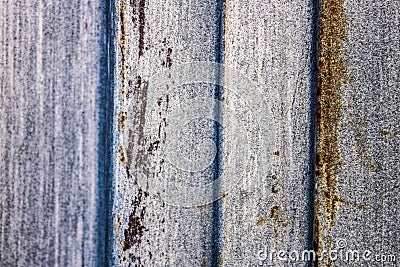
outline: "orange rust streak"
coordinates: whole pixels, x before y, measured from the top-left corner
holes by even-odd
[[[343,53],[341,45],[346,38],[346,20],[343,5],[345,0],[321,0],[320,5],[320,29],[318,53],[318,85],[317,150],[317,159],[316,178],[318,183],[317,204],[315,223],[317,247],[325,250],[323,241],[326,240],[331,244],[331,231],[335,221],[335,216],[337,212],[339,204],[343,202],[338,195],[337,182],[337,175],[341,164],[341,160],[338,142],[338,135],[340,124],[340,119],[342,110],[341,99],[341,90],[344,80],[344,75],[346,71],[342,56]]]

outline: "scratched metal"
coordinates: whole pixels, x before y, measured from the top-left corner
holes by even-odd
[[[97,148],[98,143],[97,136],[97,92],[99,85],[100,42],[102,11],[99,1],[15,1],[1,1],[0,8],[0,170],[0,266],[94,266],[97,258],[96,206]]]
[[[331,115],[326,114],[325,120],[329,125],[319,139],[336,140],[329,145],[334,153],[330,162],[318,162],[321,175],[318,179],[315,239],[318,251],[340,250],[343,256],[331,261],[327,255],[317,266],[399,266],[399,215],[400,164],[399,157],[400,143],[399,105],[400,85],[399,75],[400,63],[400,30],[400,1],[323,1],[322,17],[330,13],[331,21],[322,22],[322,26],[333,34],[321,41],[321,45],[331,51],[330,56],[324,59],[329,65],[322,63],[325,67],[334,66],[338,68],[330,73],[335,75],[330,81],[331,90],[337,92],[322,100],[330,110]],[[358,252],[359,261],[350,254],[351,250]],[[324,86],[322,91],[326,91],[329,86]],[[378,262],[383,259],[387,262]]]
[[[118,24],[116,88],[118,92],[116,121],[117,127],[115,150],[118,151],[113,214],[114,221],[113,264],[125,266],[210,266],[247,266],[259,264],[259,249],[274,250],[308,249],[311,245],[312,197],[312,153],[312,74],[312,5],[308,2],[264,3],[256,2],[226,1],[224,20],[218,19],[215,1],[192,2],[188,1],[161,2],[140,0],[134,1],[118,1],[117,8]],[[232,69],[237,70],[240,77],[253,81],[261,93],[249,90],[244,102],[239,101],[236,88],[223,88],[221,101],[238,114],[245,113],[249,108],[255,117],[260,117],[260,121],[253,121],[251,116],[246,119],[247,129],[258,123],[264,131],[255,132],[255,140],[260,140],[259,152],[243,167],[245,172],[257,174],[251,178],[246,177],[217,203],[185,208],[168,204],[168,200],[152,193],[152,187],[140,182],[140,176],[148,177],[166,173],[169,180],[174,173],[164,171],[166,165],[161,152],[169,136],[163,134],[175,126],[169,112],[181,103],[199,96],[212,97],[214,88],[206,85],[190,85],[168,93],[158,93],[157,88],[149,89],[154,79],[153,74],[188,61],[220,61],[219,53],[225,54],[225,67],[219,69],[227,76],[240,83],[240,79],[229,74]],[[196,179],[206,181],[214,178],[216,169],[208,168],[193,179],[192,174],[178,173],[174,178],[179,183],[196,185]],[[186,130],[192,141],[211,135],[214,130],[211,124],[197,122]],[[222,132],[223,150],[231,143],[239,149],[241,144],[230,139],[230,133],[236,131],[239,125],[229,124],[228,113],[222,113],[222,119],[228,123]],[[231,153],[223,151],[223,173],[238,167]],[[266,101],[265,107],[254,110],[252,105],[262,100]],[[254,143],[251,128],[248,133],[249,143]],[[273,128],[277,135],[271,135],[268,127]],[[271,169],[261,165],[271,162]],[[219,32],[225,34],[223,44]],[[149,101],[158,95],[158,102]],[[231,85],[230,81],[222,81]]]
[[[252,178],[245,177],[240,185],[222,199],[222,242],[219,261],[220,266],[266,266],[270,264],[277,266],[305,266],[305,262],[287,262],[277,259],[277,250],[289,251],[296,250],[300,252],[311,247],[312,211],[312,169],[313,129],[313,52],[313,7],[311,1],[240,1],[232,0],[225,3],[224,42],[224,64],[237,69],[256,82],[264,98],[271,103],[272,117],[267,110],[260,109],[253,112],[262,114],[261,126],[270,121],[274,122],[268,127],[275,127],[275,136],[270,136],[265,128],[258,138],[261,154],[248,168],[247,173],[262,169]],[[234,167],[230,164],[230,154],[224,158],[223,170]],[[257,102],[258,94],[249,95],[250,106]],[[232,100],[232,95],[228,92],[222,96],[228,101]],[[265,168],[266,162],[270,162],[270,166]]]
[[[170,114],[184,102],[197,97],[204,97],[213,99],[214,85],[203,83],[190,83],[172,88],[157,88],[151,87],[154,81],[152,77],[161,71],[167,71],[182,63],[194,61],[214,61],[216,40],[216,1],[200,1],[178,0],[168,1],[138,0],[130,1],[122,0],[116,2],[116,26],[117,31],[116,50],[117,55],[115,81],[116,98],[115,130],[116,169],[114,191],[113,220],[114,227],[112,244],[113,256],[111,263],[116,266],[209,266],[212,259],[212,204],[199,205],[190,208],[169,204],[167,199],[159,197],[151,187],[139,182],[139,178],[166,175],[165,179],[176,179],[177,183],[194,186],[198,183],[205,183],[213,179],[213,164],[199,172],[177,171],[168,171],[169,161],[161,153],[166,146],[170,131],[175,127]],[[190,145],[193,141],[213,138],[214,132],[213,120],[196,120],[187,125],[184,139]],[[182,157],[197,157],[193,147],[187,146],[183,151]]]

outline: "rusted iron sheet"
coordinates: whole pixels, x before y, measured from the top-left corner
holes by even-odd
[[[385,264],[385,266],[398,266],[399,232],[399,189],[400,185],[399,172],[399,82],[399,25],[399,11],[400,5],[398,1],[336,1],[321,1],[320,10],[319,73],[318,85],[319,91],[317,166],[317,198],[314,236],[317,250],[325,255],[319,262],[318,266],[344,266],[349,264],[375,266]],[[330,257],[328,253],[333,251],[333,255],[339,251],[337,259]]]
[[[180,159],[201,157],[202,150],[197,154],[195,147],[183,146],[180,152],[175,150],[173,131],[177,130],[187,145],[197,140],[214,140],[214,124],[212,120],[185,120],[183,111],[181,119],[184,124],[182,129],[178,127],[176,112],[180,112],[182,105],[196,98],[207,98],[212,100],[215,86],[205,83],[197,83],[189,78],[181,84],[171,84],[168,77],[163,75],[170,72],[176,75],[180,73],[181,64],[196,61],[215,61],[217,6],[215,1],[191,1],[187,0],[159,1],[140,0],[130,1],[122,0],[116,2],[117,30],[116,49],[117,53],[115,81],[116,96],[115,135],[115,151],[117,151],[114,191],[113,220],[113,252],[112,265],[120,266],[210,266],[212,259],[213,227],[212,204],[193,201],[179,191],[170,194],[162,182],[169,182],[186,186],[210,182],[213,177],[213,164],[206,164],[203,169],[198,170],[189,166],[178,168]]]
[[[99,234],[96,230],[97,172],[97,133],[98,119],[97,92],[99,85],[100,42],[102,11],[99,1],[32,1],[2,1],[0,5],[0,194],[0,266],[94,266],[96,262]]]

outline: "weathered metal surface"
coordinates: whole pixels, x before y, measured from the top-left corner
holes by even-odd
[[[0,69],[0,266],[180,266],[250,266],[274,264],[278,266],[304,266],[312,263],[302,258],[305,250],[312,249],[319,255],[314,266],[383,265],[398,266],[399,230],[399,105],[400,5],[398,1],[350,1],[336,0],[305,1],[119,0],[114,3],[79,1],[52,3],[35,0],[1,2]]]
[[[224,43],[225,53],[224,61],[225,65],[239,70],[246,76],[255,81],[265,101],[270,103],[271,111],[254,107],[258,97],[257,93],[248,96],[248,104],[255,114],[259,114],[259,124],[262,130],[256,140],[260,153],[246,169],[246,175],[239,186],[222,199],[222,240],[220,266],[245,266],[268,265],[283,266],[288,263],[277,258],[277,252],[281,250],[286,252],[294,250],[301,252],[311,248],[312,225],[313,151],[313,73],[314,69],[313,46],[313,7],[311,1],[238,1],[232,0],[225,3]],[[230,155],[224,158],[223,170],[233,168]],[[224,92],[223,97],[237,106],[231,93]],[[305,262],[290,262],[289,266],[304,266]],[[270,127],[274,127],[275,135],[270,134]],[[258,172],[251,178],[251,172]]]
[[[212,219],[212,205],[207,203],[186,209],[184,203],[167,203],[173,200],[167,197],[162,197],[163,191],[156,188],[164,181],[174,181],[183,185],[210,181],[213,177],[213,165],[206,166],[204,170],[191,172],[187,169],[180,170],[174,167],[170,158],[162,152],[172,148],[168,143],[174,135],[170,133],[177,127],[171,114],[179,110],[181,104],[197,97],[213,98],[214,85],[202,83],[198,84],[188,81],[188,85],[167,85],[154,86],[158,72],[178,68],[180,64],[193,61],[214,61],[215,55],[217,7],[215,1],[193,1],[185,0],[163,1],[142,0],[132,1],[121,0],[116,2],[117,29],[116,98],[116,108],[115,121],[118,125],[115,130],[115,151],[117,151],[113,209],[114,231],[112,264],[116,266],[210,266],[212,259],[213,226]],[[202,120],[189,124],[182,138],[190,142],[204,138],[212,140],[214,134],[213,121]],[[182,158],[199,156],[191,151],[195,148],[184,147]],[[155,178],[158,183],[151,185],[140,181]],[[180,197],[180,192],[174,196]]]
[[[94,266],[97,257],[96,252],[100,237],[96,231],[97,161],[97,127],[98,123],[97,92],[99,85],[100,42],[102,11],[99,1],[32,1],[1,1],[0,9],[0,160],[0,266]]]
[[[400,38],[399,1],[321,1],[321,28],[319,50],[319,103],[317,179],[317,197],[315,231],[316,248],[320,253],[340,250],[344,255],[332,260],[326,254],[317,266],[334,266],[355,265],[381,266],[380,258],[386,260],[385,266],[398,266],[399,236],[398,212],[400,183],[399,174],[399,87],[399,44]],[[349,251],[359,252],[359,262],[350,255],[346,258]],[[398,257],[396,263],[390,255]]]
[[[118,169],[116,174],[114,212],[114,263],[125,265],[210,265],[243,266],[258,264],[258,252],[266,246],[268,250],[289,249],[302,250],[311,247],[312,175],[312,86],[312,5],[307,2],[281,4],[227,1],[223,18],[218,18],[219,12],[214,2],[194,2],[176,1],[165,3],[149,1],[120,1],[117,5],[118,22],[117,89],[122,94],[118,95],[116,120],[120,125],[117,132]],[[221,167],[210,166],[195,176],[188,170],[176,171],[168,165],[169,158],[162,154],[163,149],[168,149],[168,140],[174,137],[171,129],[178,126],[173,117],[174,111],[186,102],[201,97],[213,99],[213,90],[222,90],[221,105],[222,129],[217,129],[222,139],[222,155]],[[176,184],[197,186],[202,182],[218,178],[220,168],[225,179],[237,179],[229,175],[241,176],[243,170],[256,176],[243,175],[236,188],[223,194],[222,199],[211,205],[206,203],[188,208],[178,207],[194,205],[182,198],[182,203],[172,201],[169,195],[157,194],[149,181],[154,176],[160,181],[174,179]],[[169,89],[150,87],[160,70],[174,70],[174,66],[193,61],[221,61],[225,53],[225,66],[215,65],[216,70],[221,72],[221,77],[216,76],[215,84],[223,84],[227,88],[193,84]],[[240,139],[233,139],[241,126],[230,120],[249,110],[249,117],[241,119],[245,126],[244,139],[249,145],[242,169],[238,170],[236,150],[242,149]],[[197,122],[187,127],[186,134],[191,135],[190,143],[202,138],[213,138],[215,127],[211,124]],[[241,92],[240,82],[247,79],[257,87]],[[201,74],[203,68],[212,68],[212,64],[197,63]],[[273,163],[270,169],[265,166],[271,159]],[[252,155],[255,144],[259,151]],[[189,83],[190,77],[182,77]],[[221,190],[215,182],[216,191]],[[182,66],[183,76],[187,73]],[[238,71],[232,75],[232,68]],[[145,183],[139,179],[145,176]],[[238,174],[229,170],[237,170]]]

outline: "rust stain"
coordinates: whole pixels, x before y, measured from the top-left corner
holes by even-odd
[[[257,221],[257,225],[259,226],[263,226],[264,225],[268,222],[267,218],[263,217],[261,218]]]
[[[142,55],[143,56],[144,49],[144,45],[145,25],[146,16],[145,12],[146,2],[145,0],[131,0],[130,3],[132,7],[134,16],[132,16],[132,21],[134,25],[137,25],[139,33],[139,46],[138,44],[139,52],[139,59]]]
[[[281,223],[280,216],[280,207],[278,206],[272,206],[269,211],[269,215],[272,220],[274,231],[275,241],[277,241],[279,237],[279,227],[282,226],[287,226],[287,224],[285,223]]]
[[[121,163],[124,164],[126,163],[126,159],[124,151],[122,145],[120,145],[118,149],[118,151],[120,156],[119,158]]]
[[[121,111],[123,112],[120,112],[119,117],[119,128],[121,132],[124,132],[125,126],[126,116],[127,118],[127,113],[125,111]]]
[[[142,223],[141,218],[142,217],[135,215],[137,214],[132,213],[129,217],[128,229],[124,230],[124,238],[123,250],[125,251],[129,249],[135,245],[137,245],[141,243],[141,238],[144,232],[145,228]]]
[[[115,232],[119,232],[121,229],[120,230],[121,226],[121,217],[119,214],[117,217],[117,221],[115,227],[114,225],[114,230]]]
[[[119,37],[119,45],[121,56],[120,76],[123,89],[125,87],[126,73],[125,75],[126,63],[126,39],[125,18],[125,14],[126,12],[125,7],[124,0],[120,0],[119,11],[119,26],[120,30]],[[125,92],[125,89],[121,91]]]
[[[389,132],[388,130],[383,130],[385,129],[381,130],[381,135],[387,137],[388,137],[390,133]]]
[[[139,187],[137,194],[132,202],[133,209],[129,217],[128,228],[124,230],[123,250],[126,251],[135,246],[140,245],[142,241],[142,237],[145,231],[149,231],[144,225],[144,220],[146,208],[142,203],[143,202],[143,198],[149,195]]]
[[[343,55],[342,42],[346,40],[346,20],[345,13],[343,8],[344,0],[320,0],[320,25],[318,53],[318,90],[317,94],[318,98],[317,121],[317,142],[316,177],[318,184],[318,190],[316,200],[315,237],[318,249],[331,249],[332,236],[331,231],[334,224],[338,206],[342,201],[338,195],[337,182],[337,175],[341,165],[341,158],[338,143],[338,135],[342,110],[341,95],[340,91],[345,79],[346,68],[343,59]],[[325,247],[325,240],[328,240],[328,248]],[[331,266],[330,262],[325,262],[326,266]]]
[[[158,149],[158,142],[150,143],[149,148],[147,148],[149,141],[145,135],[147,99],[148,82],[143,80],[140,76],[137,76],[135,85],[129,93],[129,97],[133,99],[135,103],[132,110],[129,114],[129,119],[133,121],[134,129],[129,129],[128,137],[129,141],[127,149],[127,158],[126,171],[128,179],[135,179],[134,182],[137,186],[137,192],[131,206],[133,209],[129,216],[128,227],[123,231],[124,237],[122,244],[123,251],[127,251],[134,247],[143,249],[140,245],[143,241],[143,235],[148,230],[145,225],[146,206],[145,201],[149,194],[139,185],[137,180],[139,175],[151,175],[151,171],[149,165],[149,155],[152,155],[154,151]],[[135,253],[128,253],[129,262],[135,266],[143,266],[141,257]],[[135,157],[133,152],[133,151],[137,152]]]

